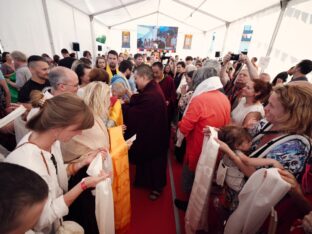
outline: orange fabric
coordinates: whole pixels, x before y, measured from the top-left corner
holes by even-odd
[[[231,110],[229,101],[225,95],[219,91],[210,91],[199,95],[193,98],[185,114],[182,119],[179,123],[178,126],[181,132],[186,138],[186,151],[185,162],[188,166],[191,171],[195,171],[200,154],[202,149],[203,139],[203,128],[207,126],[207,125],[218,128],[224,126],[230,122],[230,112]]]
[[[123,118],[121,102],[118,98],[112,106],[111,106],[109,110],[109,119],[114,121],[116,126],[120,126],[123,125]]]
[[[112,189],[113,189],[114,206],[115,228],[116,234],[121,234],[126,233],[129,227],[131,218],[130,190],[129,166],[128,157],[128,150],[127,145],[123,137],[122,128],[123,127],[119,126],[108,129],[110,138],[110,152],[113,164],[114,172]]]

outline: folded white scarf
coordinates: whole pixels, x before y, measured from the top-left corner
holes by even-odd
[[[256,170],[248,180],[241,191],[238,196],[239,202],[238,208],[236,209],[227,222],[224,233],[227,234],[251,234],[256,233],[263,223],[273,207],[280,201],[291,188],[290,184],[283,180],[278,172],[276,168],[267,169],[262,169]]]
[[[112,189],[112,182],[110,178],[108,178],[101,182],[96,185],[95,194],[96,199],[95,210],[96,218],[98,226],[99,232],[101,234],[115,234],[114,215],[114,207]],[[87,172],[88,175],[93,176],[98,176],[102,169],[112,171],[112,164],[111,159],[109,154],[105,160],[103,167],[103,162],[101,154],[99,153],[89,166]]]
[[[216,129],[215,131],[214,128],[210,127],[211,134],[210,138],[206,136],[204,138],[201,154],[196,168],[194,181],[188,206],[185,217],[185,229],[187,234],[191,234],[196,233],[197,230],[208,230],[208,201],[214,169],[216,162],[218,153],[219,145],[214,139],[217,135]]]

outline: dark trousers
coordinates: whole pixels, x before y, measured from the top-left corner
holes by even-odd
[[[136,165],[135,186],[140,187],[145,187],[153,189],[151,190],[156,190],[161,191],[166,184],[166,180],[167,156],[167,151],[165,154],[160,157],[144,162],[137,163]]]
[[[83,227],[86,234],[95,234],[99,233],[96,220],[95,213],[95,196],[92,195],[91,192],[93,189],[90,188],[81,193],[79,197],[73,202],[69,208],[69,214],[63,218],[65,219],[63,220],[68,220],[77,222],[78,223]],[[76,175],[71,177],[69,181],[69,190],[75,186],[77,184],[84,178],[88,176],[86,173],[87,167],[87,166],[78,171]]]

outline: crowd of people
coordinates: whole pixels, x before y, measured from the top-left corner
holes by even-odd
[[[243,54],[233,61],[232,53],[227,53],[222,60],[194,58],[188,55],[184,60],[178,56],[172,57],[164,64],[162,59],[155,56],[137,53],[133,56],[111,50],[105,55],[92,58],[90,51],[83,51],[83,57],[78,59],[76,54],[70,54],[67,49],[61,49],[62,59],[56,54],[51,58],[48,54],[26,56],[22,51],[3,52],[0,76],[1,118],[5,119],[23,105],[25,112],[16,116],[14,120],[0,127],[1,148],[0,183],[3,189],[0,193],[0,233],[55,233],[64,226],[65,220],[74,221],[88,233],[98,233],[112,224],[116,233],[124,233],[128,230],[131,218],[129,162],[135,165],[134,187],[150,188],[149,200],[155,201],[160,197],[167,183],[166,176],[169,149],[174,147],[175,158],[182,168],[181,182],[185,197],[175,199],[175,206],[185,212],[188,208],[188,199],[191,194],[199,160],[201,156],[204,138],[209,137],[219,145],[219,153],[212,181],[209,212],[214,212],[215,218],[208,220],[211,233],[223,232],[225,222],[239,206],[239,195],[250,178],[261,168],[277,168],[281,179],[290,184],[292,189],[274,206],[279,218],[277,233],[289,233],[291,229],[312,233],[312,201],[310,195],[312,191],[311,147],[312,127],[312,85],[305,76],[312,71],[312,60],[304,59],[290,69],[281,72],[271,79],[272,74],[261,72],[256,59]],[[109,224],[99,220],[98,206],[105,203],[106,218],[110,215],[115,222]],[[99,156],[101,172],[96,176],[90,176],[88,168],[93,166]],[[108,196],[98,200],[100,187],[112,191],[113,199]],[[218,130],[218,138],[211,138],[210,126]],[[264,223],[259,230],[266,233],[267,227]],[[296,226],[295,219],[301,219],[303,223]],[[221,204],[215,205],[216,198]],[[171,145],[173,138],[176,146]]]

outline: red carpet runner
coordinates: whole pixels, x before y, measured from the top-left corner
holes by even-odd
[[[140,188],[135,188],[131,185],[131,198],[132,218],[129,234],[168,234],[184,234],[184,212],[178,211],[176,209],[176,219],[174,214],[173,193],[172,191],[176,192],[176,196],[183,199],[183,194],[181,191],[181,176],[182,166],[175,161],[171,148],[169,155],[170,163],[168,163],[167,172],[167,184],[158,200],[152,202],[148,197],[150,191]],[[131,180],[133,185],[134,167],[131,166]],[[170,178],[170,170],[172,170],[173,177],[171,182]],[[172,181],[174,184],[174,188],[171,187]]]

